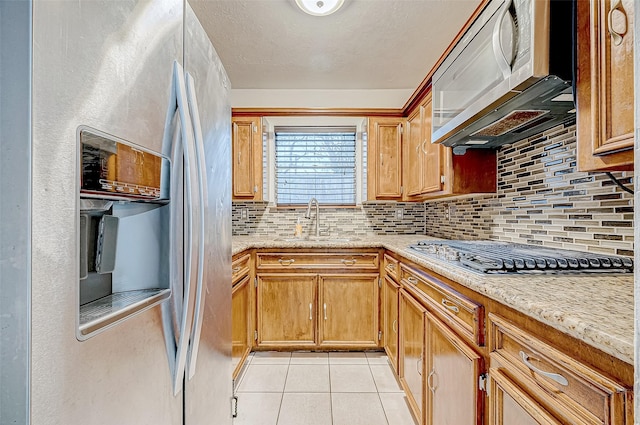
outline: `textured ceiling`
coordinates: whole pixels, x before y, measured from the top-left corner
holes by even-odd
[[[415,89],[420,83],[479,4],[481,0],[346,0],[342,9],[328,17],[316,17],[305,14],[296,7],[294,0],[194,0],[192,5],[213,43],[227,71],[234,89]]]

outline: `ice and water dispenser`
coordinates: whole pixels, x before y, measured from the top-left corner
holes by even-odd
[[[171,295],[169,262],[171,209],[169,191],[170,161],[161,155],[112,136],[90,128],[79,128],[78,133],[80,156],[79,231],[79,274],[77,339],[84,340],[109,327],[114,325],[163,301]]]

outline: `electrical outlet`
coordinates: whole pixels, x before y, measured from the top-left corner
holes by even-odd
[[[241,208],[241,219],[247,219],[248,217],[248,210],[247,208],[243,208],[242,210]]]
[[[396,219],[401,220],[403,219],[403,209],[401,208],[396,210]]]
[[[444,213],[445,219],[446,221],[450,221],[450,206],[446,204],[444,206]]]

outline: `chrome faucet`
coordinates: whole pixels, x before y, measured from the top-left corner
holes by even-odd
[[[306,219],[311,219],[311,206],[315,201],[315,210],[316,214],[315,215],[316,219],[315,226],[315,235],[316,237],[320,236],[319,225],[319,204],[316,198],[314,197],[313,197],[309,200],[307,210],[305,216]]]

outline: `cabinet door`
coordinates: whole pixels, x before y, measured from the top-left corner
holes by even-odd
[[[249,317],[250,313],[250,280],[249,276],[244,276],[246,277],[233,287],[232,296],[232,351],[233,379],[235,379],[242,367],[244,361],[250,350],[250,338],[249,340],[250,331],[249,327],[250,323]]]
[[[420,418],[419,423],[422,423],[422,415],[424,403],[423,399],[424,369],[424,351],[425,317],[426,309],[416,301],[406,291],[400,290],[400,333],[399,337],[400,347],[400,362],[401,368],[400,375],[400,379],[406,394],[410,406],[414,413],[415,417]]]
[[[233,197],[242,199],[253,200],[262,200],[262,135],[260,117],[232,117],[233,159],[233,163],[232,167],[233,171]]]
[[[549,413],[518,386],[499,370],[491,368],[489,375],[489,388],[491,393],[488,398],[489,408],[489,425],[510,425],[514,424],[523,425],[560,425],[560,422],[553,418]]]
[[[396,199],[402,197],[402,166],[401,162],[402,156],[402,131],[404,119],[400,118],[369,118],[368,145],[368,188],[370,200],[381,199]]]
[[[372,347],[378,347],[378,274],[346,274],[344,275],[320,275],[319,308],[320,317],[319,338],[321,346]]]
[[[426,348],[426,397],[427,401],[425,412],[427,425],[447,424],[452,425],[481,425],[483,421],[483,392],[479,390],[479,378],[483,370],[483,359],[466,343],[431,313],[426,312],[426,332],[425,336]],[[515,425],[521,422],[507,422]]]
[[[383,306],[384,310],[383,319],[383,328],[384,348],[391,363],[397,374],[398,371],[398,303],[399,285],[386,276],[383,285]]]
[[[577,83],[578,103],[578,160],[580,170],[600,170],[633,169],[634,119],[634,56],[633,52],[634,0],[591,0],[591,2],[578,2],[578,79]]]
[[[421,193],[439,192],[442,188],[442,182],[441,177],[443,174],[441,161],[442,153],[445,148],[441,145],[431,143],[432,119],[432,108],[431,93],[429,93],[424,103],[421,105],[423,120],[422,119],[423,142],[420,149],[422,156],[422,176]]]
[[[315,346],[316,302],[317,274],[286,274],[258,274],[257,301],[257,316],[258,346]]]
[[[422,115],[423,109],[420,105],[413,115],[407,119],[406,132],[403,160],[403,168],[405,181],[404,183],[406,195],[410,197],[422,194],[422,180],[421,182],[423,153],[421,149],[424,140],[422,130]]]

